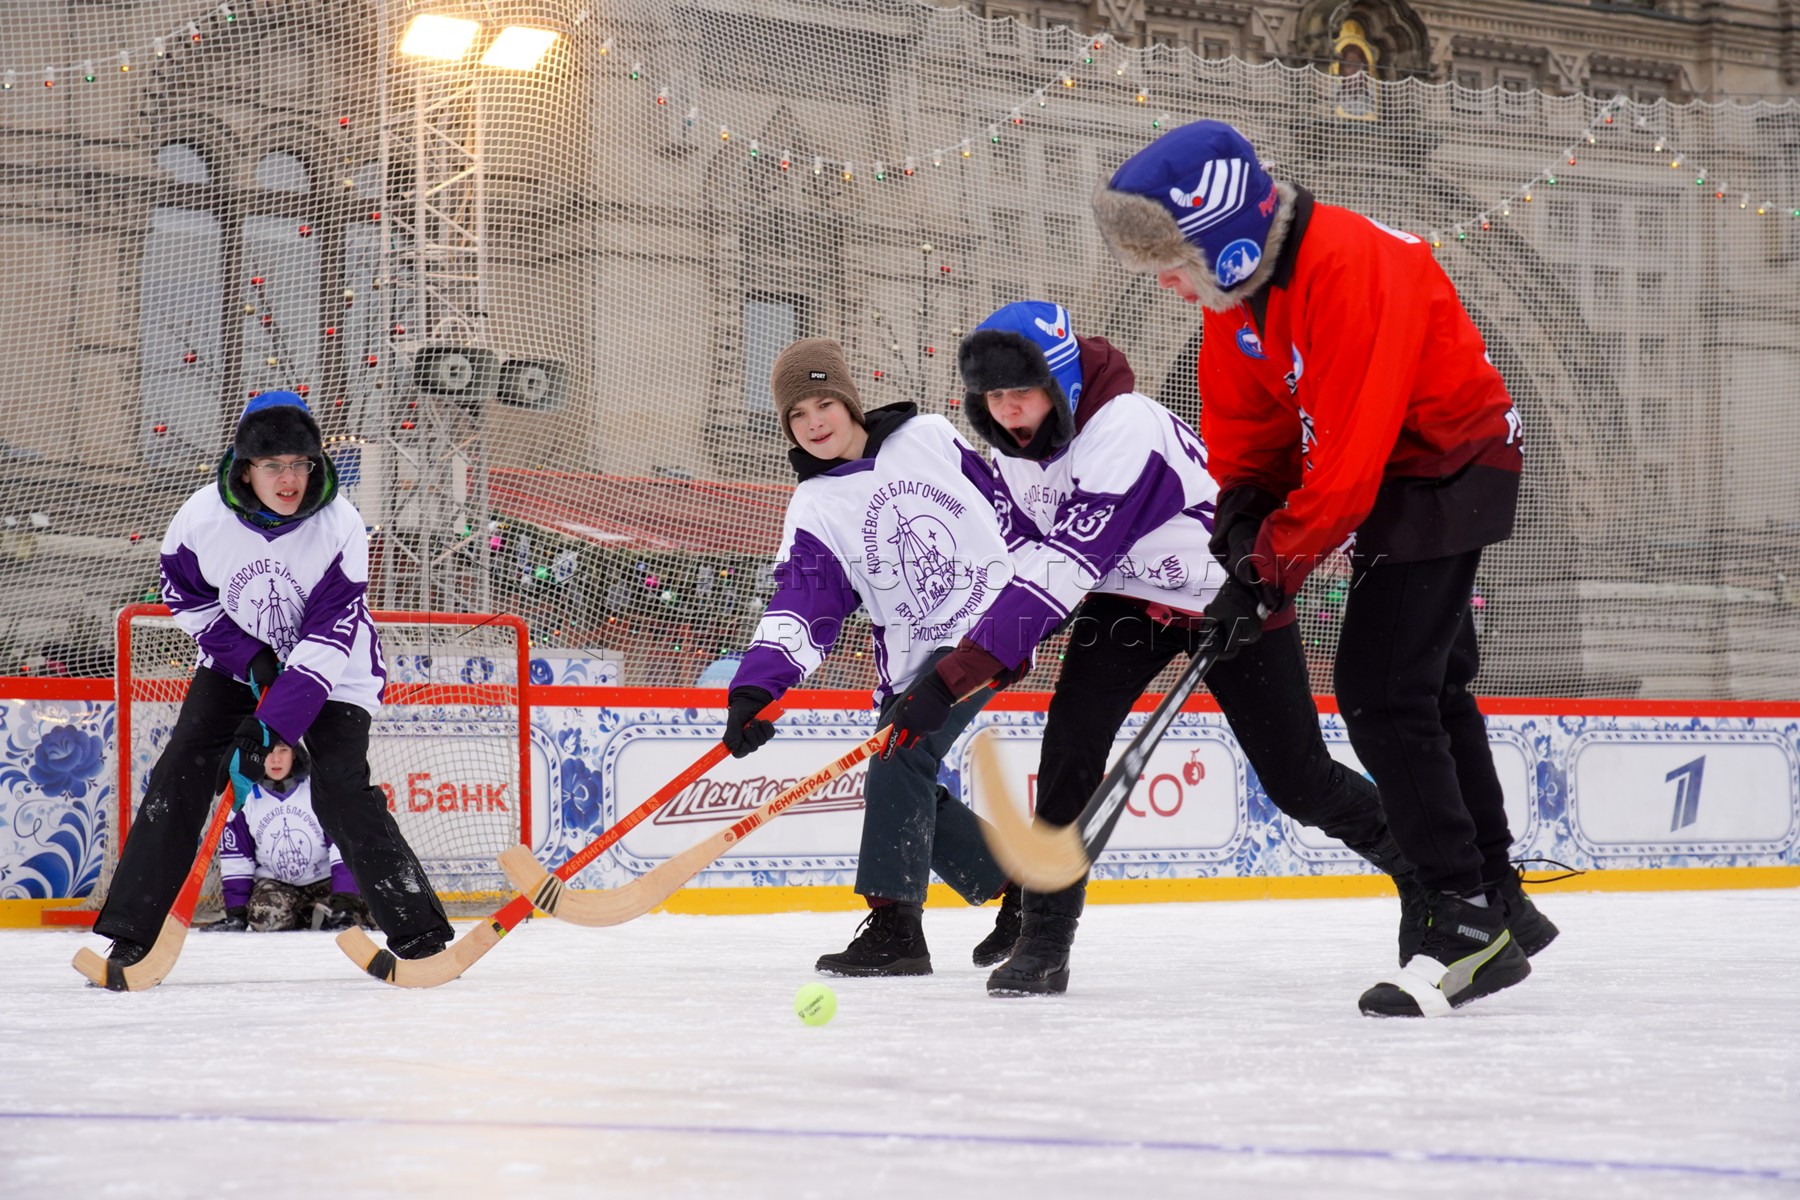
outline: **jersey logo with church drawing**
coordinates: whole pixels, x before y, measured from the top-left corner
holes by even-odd
[[[945,600],[956,587],[957,577],[956,559],[957,544],[948,527],[940,520],[927,514],[909,517],[895,505],[896,529],[886,540],[895,547],[901,574],[920,613],[929,613]]]
[[[250,633],[283,656],[298,642],[305,605],[303,590],[285,564],[269,559],[260,559],[247,564],[231,579],[223,594],[227,605],[242,621],[248,620]]]

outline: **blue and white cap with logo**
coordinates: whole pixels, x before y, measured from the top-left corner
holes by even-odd
[[[998,310],[977,326],[977,330],[1000,330],[1020,334],[1038,347],[1070,410],[1078,408],[1083,383],[1080,361],[1080,348],[1064,306],[1049,302],[1030,300],[1010,304]]]
[[[1230,124],[1204,119],[1173,129],[1127,160],[1111,178],[1108,190],[1148,199],[1163,208],[1183,239],[1197,249],[1219,287],[1228,291],[1250,277],[1260,264],[1280,201],[1274,182],[1262,167],[1250,142]],[[1111,235],[1123,232],[1125,247],[1113,236],[1115,250],[1150,250],[1139,230],[1108,230],[1108,214],[1097,208],[1103,229]],[[1147,268],[1127,261],[1135,270]]]

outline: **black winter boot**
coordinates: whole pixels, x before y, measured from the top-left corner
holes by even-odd
[[[1491,901],[1498,903],[1514,939],[1527,956],[1534,955],[1549,945],[1561,932],[1534,904],[1524,893],[1521,872],[1510,866],[1499,882],[1488,889]]]
[[[107,954],[107,962],[122,969],[137,964],[150,952],[151,945],[142,944],[123,938],[115,938]]]
[[[978,967],[990,967],[1005,961],[1011,954],[1020,934],[1022,913],[1022,891],[1017,883],[1009,882],[1001,895],[1001,905],[993,930],[972,951],[973,964]]]
[[[397,944],[390,939],[388,949],[399,959],[415,960],[430,957],[443,951],[450,943],[452,934],[437,930],[431,930]]]
[[[1475,999],[1518,983],[1530,974],[1530,962],[1508,929],[1499,906],[1478,907],[1459,897],[1437,892],[1430,897],[1428,923],[1418,951],[1391,982],[1381,982],[1363,993],[1358,1006],[1365,1015],[1381,1017],[1441,1016]]]
[[[1399,964],[1403,966],[1418,952],[1428,919],[1431,890],[1418,880],[1415,868],[1404,856],[1388,829],[1384,828],[1379,838],[1373,842],[1364,844],[1345,844],[1353,851],[1390,876],[1397,890],[1401,904],[1401,915],[1398,934]]]
[[[1086,878],[1060,891],[1047,894],[1030,891],[1023,892],[1020,935],[1009,960],[991,974],[986,985],[990,996],[1003,997],[1065,993],[1069,979],[1069,953],[1085,900]]]
[[[922,904],[897,901],[872,908],[859,929],[857,935],[843,952],[823,956],[817,960],[816,970],[822,974],[857,977],[919,976],[932,974],[929,951],[922,931]]]

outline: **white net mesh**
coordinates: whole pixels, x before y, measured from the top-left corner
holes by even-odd
[[[1087,215],[1093,183],[1163,127],[1205,115],[1237,122],[1281,175],[1390,224],[1434,237],[1525,417],[1529,463],[1517,536],[1484,560],[1485,691],[1520,694],[1791,697],[1800,664],[1792,582],[1800,565],[1800,437],[1786,411],[1800,352],[1800,105],[1668,105],[1351,78],[1042,31],[903,0],[471,5],[474,42],[457,62],[399,53],[410,10],[401,3],[248,2],[219,7],[160,0],[128,6],[6,5],[0,35],[15,86],[0,96],[9,187],[0,217],[3,472],[0,649],[22,663],[103,661],[107,615],[153,584],[155,540],[182,497],[203,478],[249,392],[305,386],[374,535],[374,603],[522,613],[539,645],[616,652],[627,683],[687,684],[744,640],[764,597],[789,475],[765,383],[770,359],[790,337],[820,333],[844,342],[869,405],[906,399],[956,418],[959,335],[999,304],[1031,295],[1065,302],[1079,331],[1106,336],[1132,356],[1142,389],[1194,417],[1195,314],[1112,264]],[[1324,689],[1342,580],[1320,578],[1300,606]],[[534,70],[481,63],[508,24],[560,34]],[[854,627],[817,682],[862,687],[872,676]],[[41,617],[76,577],[89,581],[75,627]]]
[[[495,861],[498,853],[531,836],[527,711],[521,707],[519,686],[523,629],[505,617],[443,615],[430,620],[379,612],[375,617],[388,665],[389,687],[370,729],[371,781],[387,795],[389,808],[441,898],[457,912],[484,911],[510,890]],[[130,697],[118,721],[122,789],[134,814],[175,722],[195,658],[193,643],[158,606],[142,605],[122,616],[119,626],[120,691]],[[103,901],[122,841],[114,835],[122,821],[112,814],[99,884],[82,907],[97,909]],[[203,920],[221,908],[216,861],[197,910]],[[331,753],[329,747],[313,745],[314,755]]]

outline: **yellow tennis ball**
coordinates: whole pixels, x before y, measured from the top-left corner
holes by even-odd
[[[837,998],[832,989],[821,983],[814,982],[802,986],[796,994],[794,1002],[795,1012],[807,1026],[822,1026],[831,1021],[837,1011]]]

